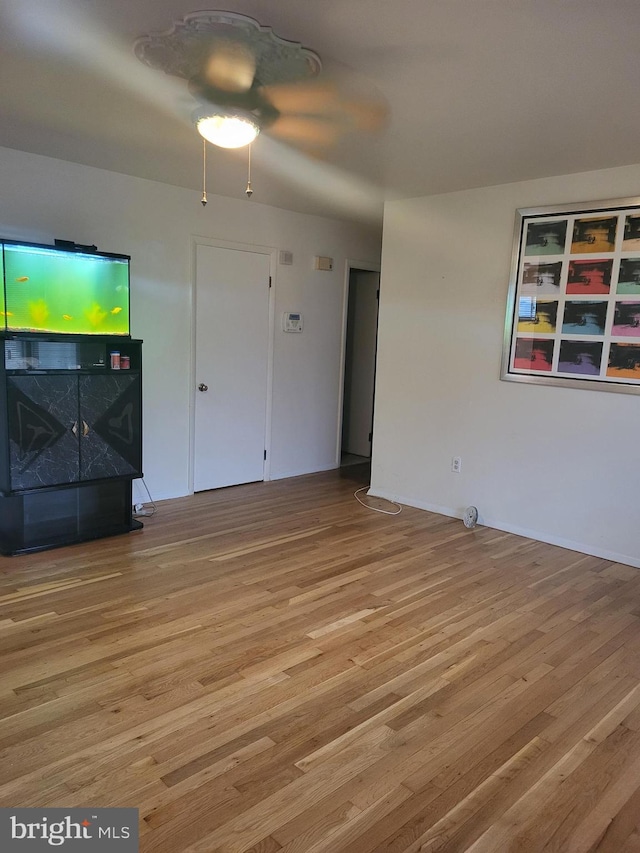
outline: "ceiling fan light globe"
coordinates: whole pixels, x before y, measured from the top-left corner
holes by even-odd
[[[246,146],[255,140],[261,128],[248,118],[216,114],[201,117],[197,122],[197,129],[201,136],[211,143],[220,147],[232,149]]]

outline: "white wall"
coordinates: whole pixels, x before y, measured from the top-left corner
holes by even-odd
[[[273,393],[270,472],[273,479],[335,467],[341,383],[340,369],[346,258],[380,261],[380,234],[348,223],[286,211],[248,200],[223,198],[210,193],[207,208],[200,205],[200,194],[180,188],[7,149],[0,149],[0,237],[51,243],[56,238],[97,245],[100,250],[131,255],[132,294],[131,299],[132,335],[144,339],[144,478],[155,500],[188,494],[190,413],[192,393],[191,239],[197,237],[292,250],[294,265],[278,267],[276,272]],[[304,333],[289,336],[280,331],[280,317],[285,309],[304,312]],[[334,257],[333,272],[313,271],[314,255]]]
[[[459,518],[470,503],[478,507],[481,523],[640,567],[640,395],[523,384],[499,381],[505,310],[516,209],[561,203],[591,201],[640,195],[640,165],[387,203],[385,209],[372,482],[371,493]],[[462,474],[453,474],[450,468],[452,456],[462,456]]]

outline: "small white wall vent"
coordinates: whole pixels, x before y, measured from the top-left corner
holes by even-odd
[[[279,265],[293,265],[293,252],[285,250],[280,250],[279,255]]]
[[[316,256],[315,259],[315,270],[331,271],[333,268],[333,259],[328,257]]]

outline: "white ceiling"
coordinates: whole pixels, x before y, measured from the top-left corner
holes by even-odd
[[[635,163],[640,139],[640,0],[219,0],[219,4],[206,6],[249,15],[287,39],[301,42],[321,55],[324,67],[384,95],[389,107],[389,120],[378,136],[350,135],[331,151],[326,162],[314,160],[262,134],[253,147],[253,200],[300,211],[376,220],[384,197],[407,197]],[[0,0],[0,145],[194,189],[194,204],[199,202],[202,181],[201,140],[187,119],[192,103],[184,82],[148,69],[133,56],[133,41],[143,34],[170,29],[172,22],[200,9],[203,0]],[[247,153],[209,148],[208,191],[244,199]]]

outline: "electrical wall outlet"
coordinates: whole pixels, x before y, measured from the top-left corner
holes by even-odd
[[[461,466],[462,464],[461,457],[452,457],[451,464],[451,471],[455,473],[461,473]]]

